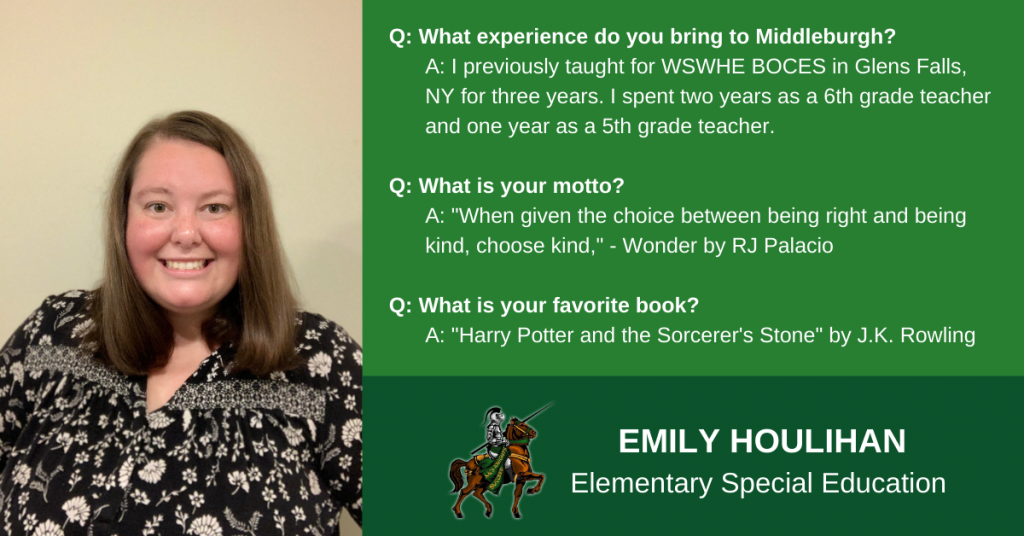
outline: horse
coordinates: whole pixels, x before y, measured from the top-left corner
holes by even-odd
[[[526,494],[540,493],[545,475],[532,472],[528,445],[530,440],[536,438],[536,431],[525,423],[513,418],[508,425],[504,435],[509,441],[511,468],[515,476],[516,488],[512,511],[515,518],[521,518],[518,506],[526,482],[536,479],[536,483]],[[450,478],[454,485],[453,493],[460,492],[459,497],[453,509],[457,518],[464,518],[460,506],[464,499],[471,493],[485,505],[487,518],[492,515],[492,505],[484,498],[484,493],[487,489],[487,482],[480,473],[478,460],[483,460],[482,456],[472,457],[468,462],[458,459],[452,462],[449,473]],[[463,489],[462,471],[465,467],[467,483]]]

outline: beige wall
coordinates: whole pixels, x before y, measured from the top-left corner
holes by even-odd
[[[236,0],[114,1],[0,0],[0,339],[4,340],[47,295],[75,288],[94,288],[101,272],[101,206],[104,191],[122,150],[141,126],[154,117],[185,108],[211,112],[236,127],[255,149],[269,179],[284,246],[305,308],[337,321],[362,341],[361,242],[361,4],[357,1],[270,1]],[[358,533],[350,521],[345,533]]]
[[[0,272],[0,330],[5,338],[47,295],[73,288],[93,288],[101,270],[101,202],[107,182],[125,145],[142,125],[155,116],[182,109],[199,109],[216,114],[240,130],[256,151],[270,180],[280,231],[306,307],[341,323],[361,341],[361,7],[357,2],[153,1],[85,2],[0,0]]]

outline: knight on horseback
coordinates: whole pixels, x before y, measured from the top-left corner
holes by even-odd
[[[521,517],[518,506],[526,481],[538,481],[526,494],[539,493],[545,475],[533,472],[528,444],[536,437],[536,431],[525,423],[551,405],[550,403],[525,419],[512,418],[508,425],[503,428],[505,416],[499,407],[492,407],[486,412],[485,423],[487,427],[486,442],[470,454],[486,448],[486,453],[470,457],[468,461],[454,460],[449,469],[449,476],[454,486],[452,493],[460,493],[453,510],[457,518],[463,518],[460,506],[465,497],[472,494],[483,503],[486,509],[485,516],[490,517],[492,513],[492,506],[484,496],[485,491],[497,495],[504,483],[515,484],[515,494],[512,507],[513,517]],[[466,484],[463,488],[462,469],[466,473]]]

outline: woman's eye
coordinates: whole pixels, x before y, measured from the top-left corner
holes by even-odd
[[[166,211],[167,210],[167,206],[165,204],[161,203],[154,203],[149,206],[149,207],[151,211],[158,213],[162,213]]]
[[[210,205],[208,208],[209,212],[213,214],[218,214],[223,212],[227,209],[224,205],[214,204],[215,205]]]

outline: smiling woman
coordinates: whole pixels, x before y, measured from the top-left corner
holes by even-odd
[[[232,175],[223,157],[212,149],[194,142],[175,140],[160,140],[153,143],[138,164],[128,203],[126,239],[127,251],[132,268],[145,292],[170,315],[183,319],[193,316],[210,317],[237,280],[242,241],[241,227]]]
[[[105,269],[102,284],[94,291],[74,291],[48,298],[0,351],[0,469],[0,503],[8,534],[31,534],[46,526],[63,527],[63,534],[162,533],[173,529],[195,534],[222,534],[222,527],[250,533],[332,533],[343,506],[361,522],[361,350],[342,328],[318,315],[297,311],[284,266],[265,177],[251,149],[231,127],[205,112],[180,112],[146,125],[131,142],[114,177],[108,201]]]
[[[248,145],[231,127],[211,115],[198,112],[182,112],[150,123],[135,136],[116,172],[108,200],[107,241],[104,282],[96,294],[92,314],[99,328],[87,340],[97,344],[99,356],[126,374],[147,374],[155,367],[163,367],[180,344],[186,346],[186,361],[195,361],[198,342],[205,342],[212,348],[231,339],[239,339],[235,370],[248,370],[259,376],[294,366],[294,300],[286,276],[267,186],[261,167]],[[205,262],[201,270],[184,270],[185,263]]]

